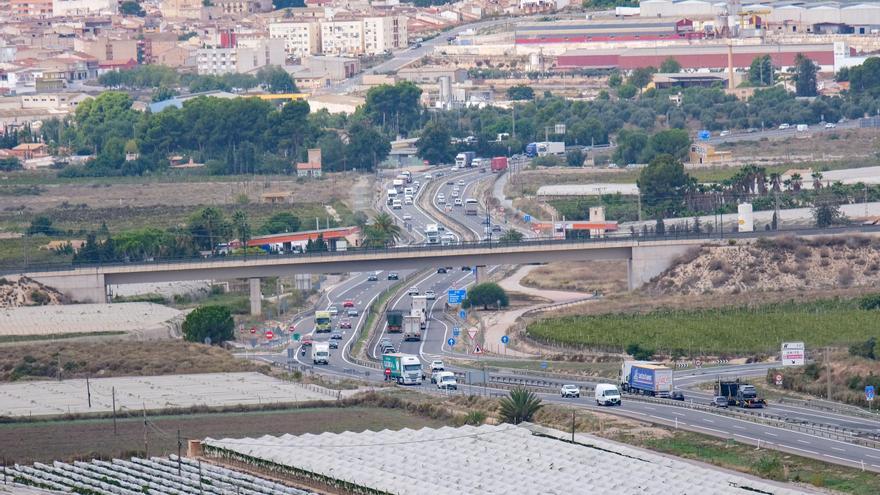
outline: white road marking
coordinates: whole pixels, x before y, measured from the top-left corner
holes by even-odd
[[[848,462],[855,464],[860,464],[856,461],[849,459],[835,456],[827,454],[823,454],[823,456]]]
[[[795,441],[805,444],[810,445],[810,442],[804,440],[798,439]]]
[[[818,455],[818,453],[814,451],[803,449],[797,447],[784,445],[782,444],[778,444],[781,446],[786,448],[803,452],[806,452],[814,455]]]
[[[722,430],[711,428],[706,427],[698,425],[694,425],[694,427],[706,430],[724,434],[729,433],[727,432]]]

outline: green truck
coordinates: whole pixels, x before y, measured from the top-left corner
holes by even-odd
[[[382,355],[382,362],[386,377],[400,384],[410,384],[421,385],[423,378],[423,373],[421,363],[417,357],[413,355],[398,353]]]
[[[403,322],[404,312],[401,310],[388,310],[386,312],[387,332],[392,333],[397,333],[402,332],[403,328]]]

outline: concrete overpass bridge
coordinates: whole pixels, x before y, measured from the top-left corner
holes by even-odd
[[[251,311],[260,312],[260,278],[310,273],[334,273],[415,269],[434,266],[474,266],[539,263],[565,261],[626,260],[630,290],[639,287],[667,269],[676,258],[696,246],[771,235],[807,235],[880,231],[878,227],[857,228],[720,234],[685,234],[645,237],[621,235],[590,239],[566,240],[537,239],[513,243],[483,242],[444,246],[408,246],[383,249],[360,249],[341,252],[318,252],[305,254],[221,257],[159,260],[151,262],[113,263],[90,265],[49,265],[12,270],[4,269],[4,274],[24,275],[62,292],[72,299],[83,302],[105,302],[108,285],[196,280],[250,279]]]

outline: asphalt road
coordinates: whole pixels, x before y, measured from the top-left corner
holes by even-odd
[[[745,141],[753,141],[765,138],[772,140],[783,139],[793,137],[800,135],[815,135],[832,132],[843,129],[859,128],[861,119],[855,119],[835,124],[836,128],[825,128],[824,125],[818,124],[810,125],[806,131],[798,132],[796,128],[796,123],[790,123],[791,126],[787,129],[772,128],[750,132],[742,130],[730,131],[730,135],[724,136],[714,135],[707,141],[713,144],[729,143]]]

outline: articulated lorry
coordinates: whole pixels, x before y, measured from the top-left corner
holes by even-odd
[[[406,341],[421,341],[422,332],[421,319],[419,315],[405,315],[403,318],[403,339]]]
[[[395,381],[399,384],[404,384],[408,385],[412,384],[419,385],[422,383],[423,375],[421,364],[417,356],[399,353],[392,353],[382,355],[382,364],[384,369],[390,370],[390,379]]]
[[[315,333],[331,332],[332,328],[332,322],[331,315],[330,311],[315,311]]]
[[[726,397],[728,401],[728,405],[746,408],[762,408],[766,406],[766,400],[758,396],[756,388],[750,384],[737,380],[735,381],[719,381],[715,383],[715,395],[718,396]]]
[[[476,157],[476,152],[468,151],[457,154],[455,158],[455,165],[460,168],[463,168],[472,166],[473,161]]]
[[[420,326],[422,329],[426,328],[428,307],[426,295],[418,295],[410,297],[412,298],[410,315],[417,316],[420,318]]]
[[[624,361],[620,374],[622,390],[638,394],[669,398],[673,389],[673,370],[667,367],[652,362],[636,361]]]
[[[390,333],[398,333],[402,331],[403,325],[403,320],[404,312],[401,310],[386,310],[386,315],[387,331]]]
[[[427,224],[425,228],[425,234],[426,240],[428,244],[438,244],[440,241],[439,227],[438,224]]]
[[[540,157],[550,155],[555,155],[560,156],[565,155],[565,142],[534,142],[528,144],[526,147],[526,155],[529,157]]]

